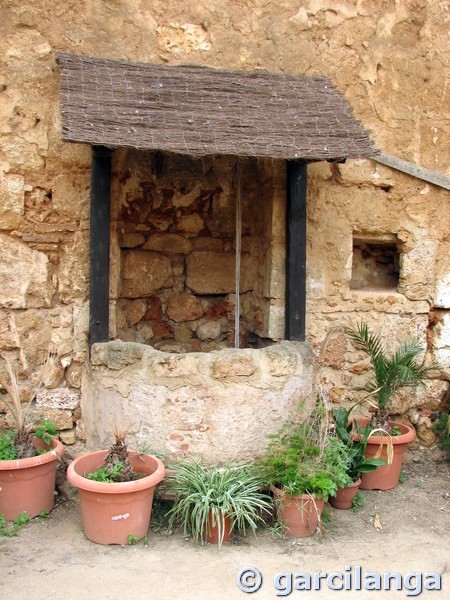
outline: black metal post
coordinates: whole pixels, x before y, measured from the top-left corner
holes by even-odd
[[[307,165],[294,161],[287,161],[287,201],[286,224],[286,320],[285,335],[287,340],[296,341],[305,341],[306,301],[306,202],[307,180]]]
[[[108,341],[109,337],[109,274],[110,252],[110,203],[112,150],[99,146],[94,146],[92,156],[90,204],[90,305],[89,328],[89,346],[95,343]]]

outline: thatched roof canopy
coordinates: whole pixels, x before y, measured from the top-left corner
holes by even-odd
[[[64,140],[113,147],[131,147],[195,155],[222,154],[286,159],[327,160],[368,157],[376,154],[367,132],[355,118],[348,102],[327,78],[318,77],[274,75],[263,72],[230,72],[195,66],[166,66],[125,62],[59,53],[58,60],[61,70],[61,91],[63,134]]]

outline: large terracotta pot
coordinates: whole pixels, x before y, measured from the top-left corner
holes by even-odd
[[[136,540],[142,539],[147,533],[150,523],[154,491],[157,484],[161,482],[165,475],[165,469],[163,463],[156,457],[146,454],[138,454],[133,451],[129,451],[132,468],[137,472],[143,472],[149,475],[133,482],[108,483],[92,481],[83,476],[95,471],[101,466],[108,451],[99,451],[80,456],[70,464],[67,473],[67,477],[70,483],[78,489],[84,533],[89,540],[101,544],[128,544],[130,535]]]
[[[307,537],[313,535],[319,523],[324,504],[323,499],[317,499],[314,495],[304,494],[293,496],[288,495],[281,489],[271,486],[271,490],[276,498],[277,513],[279,518],[284,522],[286,534],[291,537]]]
[[[365,490],[386,490],[394,488],[398,485],[403,462],[403,456],[408,444],[415,439],[415,429],[401,422],[389,421],[390,426],[397,426],[402,434],[391,438],[394,453],[393,462],[379,467],[373,472],[363,474],[360,489]],[[381,442],[382,446],[382,452],[380,458],[387,460],[387,454],[388,436],[381,436],[375,435],[369,437],[365,453],[365,457],[372,458],[378,452]],[[363,429],[370,419],[358,419],[357,421]]]
[[[0,461],[0,512],[7,521],[14,521],[23,511],[31,518],[38,516],[43,511],[50,511],[54,506],[56,468],[57,460],[64,452],[64,447],[60,441],[53,439],[51,443],[51,450],[41,455],[28,458]],[[43,448],[45,445],[42,440],[34,438],[33,442],[35,447]]]
[[[329,501],[332,507],[339,509],[347,510],[352,508],[352,502],[356,495],[359,489],[361,483],[361,479],[357,479],[359,480],[350,485],[339,489],[334,497],[330,497]]]
[[[221,514],[217,519],[213,519],[212,515],[210,513],[209,520],[209,535],[206,527],[202,537],[205,542],[212,544],[219,544],[219,533],[218,520],[220,517],[222,521],[221,525],[221,529],[223,532],[223,538],[221,543],[225,543],[228,542],[232,534],[231,524],[231,520],[229,515],[225,515]]]

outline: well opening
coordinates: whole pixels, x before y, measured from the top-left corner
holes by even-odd
[[[261,347],[284,338],[285,236],[285,161],[224,156],[195,157],[159,152],[119,149],[114,153],[111,195],[111,301],[110,338],[147,344],[164,352],[207,352],[235,346],[236,272],[236,205],[239,192],[242,200],[239,307],[239,347]]]

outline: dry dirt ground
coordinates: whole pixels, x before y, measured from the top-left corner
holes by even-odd
[[[389,492],[365,491],[365,504],[360,512],[328,510],[328,518],[322,532],[310,538],[299,540],[278,538],[270,527],[263,529],[256,538],[251,535],[244,539],[236,537],[218,553],[216,547],[195,545],[179,533],[168,534],[162,529],[154,529],[158,522],[165,523],[156,512],[147,542],[125,547],[96,545],[85,538],[82,531],[76,498],[58,503],[48,519],[34,521],[25,526],[15,538],[0,538],[0,598],[18,600],[36,598],[74,600],[84,599],[95,600],[175,599],[185,600],[244,599],[250,595],[237,588],[237,574],[245,567],[256,567],[262,575],[262,587],[249,597],[262,600],[285,596],[289,590],[288,579],[281,578],[278,592],[274,584],[274,577],[280,573],[299,573],[345,573],[346,565],[354,577],[356,564],[362,568],[362,572],[399,572],[404,578],[409,572],[438,573],[442,576],[442,591],[424,591],[421,597],[433,599],[450,598],[450,562],[449,525],[450,507],[449,464],[432,460],[431,453],[410,454],[404,469],[404,482]],[[416,580],[410,579],[401,591],[331,591],[321,579],[321,590],[292,590],[291,597],[316,599],[353,598],[358,599],[406,598],[417,592]],[[375,526],[377,514],[382,527],[380,532]]]

